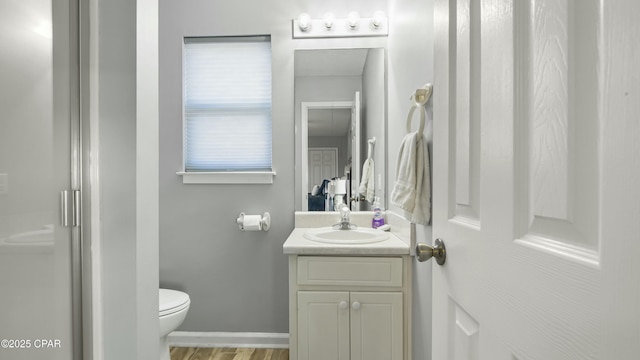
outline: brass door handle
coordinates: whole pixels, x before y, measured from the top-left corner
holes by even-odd
[[[418,261],[423,262],[428,260],[433,257],[434,257],[438,265],[443,265],[446,260],[446,249],[444,243],[442,239],[439,238],[435,240],[435,245],[436,246],[432,247],[424,243],[417,243],[416,248],[416,254],[418,258]]]

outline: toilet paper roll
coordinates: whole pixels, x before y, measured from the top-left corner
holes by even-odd
[[[333,180],[335,188],[334,193],[334,194],[338,195],[339,194],[346,194],[346,180],[336,179],[337,180]]]
[[[262,216],[260,215],[244,215],[243,222],[243,228],[242,226],[243,231],[261,231],[261,226]]]

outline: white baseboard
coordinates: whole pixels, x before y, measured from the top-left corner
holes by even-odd
[[[289,333],[256,333],[234,332],[198,332],[174,331],[168,335],[168,341],[170,346],[185,347],[226,347],[249,348],[289,348]]]

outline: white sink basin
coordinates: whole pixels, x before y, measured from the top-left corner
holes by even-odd
[[[311,229],[304,233],[303,237],[309,240],[323,243],[342,244],[347,244],[351,245],[356,244],[367,244],[379,242],[387,240],[389,237],[388,233],[383,231],[369,228],[360,228],[349,230],[337,230],[330,227],[325,227],[323,228]]]

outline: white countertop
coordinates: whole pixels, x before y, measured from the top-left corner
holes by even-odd
[[[389,233],[389,238],[383,241],[369,244],[346,244],[324,243],[309,240],[303,237],[303,234],[312,228],[295,228],[284,243],[282,251],[286,254],[311,255],[410,255],[410,246],[392,233]]]

